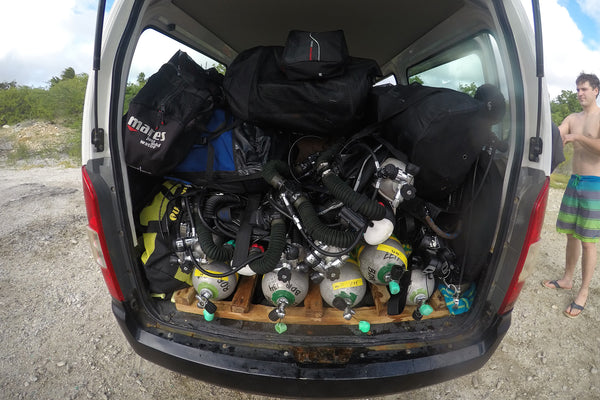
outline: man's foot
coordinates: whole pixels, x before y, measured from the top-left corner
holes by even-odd
[[[572,302],[567,308],[564,312],[565,316],[569,317],[570,318],[576,318],[581,314],[584,309],[584,306],[582,306],[574,302]]]
[[[572,289],[572,284],[569,285],[569,282],[561,280],[545,280],[541,282],[542,286],[549,289],[561,289],[568,290]]]

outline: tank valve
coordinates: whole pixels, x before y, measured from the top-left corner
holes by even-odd
[[[214,319],[214,315],[217,310],[217,306],[209,300],[212,296],[212,292],[208,289],[202,289],[196,296],[197,301],[198,299],[197,307],[203,309],[203,313],[205,320],[209,322]]]
[[[382,164],[376,175],[380,178],[384,178],[378,192],[389,201],[394,210],[405,200],[412,200],[416,195],[416,191],[414,187],[414,177],[418,172],[418,167],[412,164],[406,164],[399,160],[392,158],[387,158]]]
[[[346,299],[341,297],[337,297],[333,300],[332,304],[334,307],[343,312],[343,318],[346,320],[350,320],[355,317],[356,311],[351,308],[352,303],[350,299]],[[363,333],[368,333],[370,330],[370,324],[368,321],[360,320],[358,326],[359,330]]]
[[[287,331],[287,326],[284,322],[280,321],[285,317],[286,313],[286,309],[289,305],[289,301],[284,297],[278,297],[277,302],[276,308],[274,308],[268,315],[268,317],[271,321],[276,322],[274,328],[277,333],[281,334]]]
[[[426,302],[427,298],[424,296],[421,298],[417,298],[417,307],[413,313],[413,319],[418,320],[422,320],[423,316],[427,316],[431,314],[433,312],[433,308],[428,304]]]

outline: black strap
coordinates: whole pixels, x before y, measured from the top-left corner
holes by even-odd
[[[231,265],[237,267],[247,261],[251,238],[252,233],[251,216],[258,208],[260,204],[261,196],[260,194],[251,194],[248,198],[246,206],[240,219],[240,227],[235,240],[235,247]]]

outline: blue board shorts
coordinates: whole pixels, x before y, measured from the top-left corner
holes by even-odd
[[[556,225],[557,232],[571,234],[576,238],[584,242],[597,242],[600,238],[600,177],[596,176],[590,176],[572,175],[564,193]]]

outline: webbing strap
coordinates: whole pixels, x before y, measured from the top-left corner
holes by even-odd
[[[252,232],[251,218],[252,214],[257,210],[260,204],[261,196],[260,194],[251,194],[248,198],[246,207],[242,213],[239,230],[236,236],[234,254],[233,252],[232,265],[234,267],[238,267],[247,260]]]

